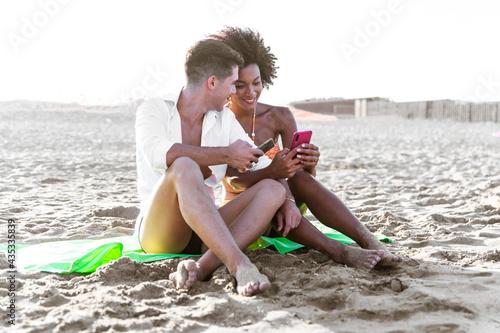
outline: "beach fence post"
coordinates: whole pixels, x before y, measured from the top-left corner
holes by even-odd
[[[354,102],[354,109],[355,117],[357,118],[362,117],[366,117],[367,115],[367,99],[356,99]]]

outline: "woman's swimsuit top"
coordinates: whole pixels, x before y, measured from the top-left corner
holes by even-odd
[[[274,146],[270,150],[265,153],[265,155],[269,157],[270,160],[274,159],[275,155],[280,151],[280,147],[278,142],[276,142]]]

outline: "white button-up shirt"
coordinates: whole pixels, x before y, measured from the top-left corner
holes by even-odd
[[[141,215],[143,214],[155,186],[167,168],[166,160],[167,152],[176,143],[182,143],[181,121],[177,106],[180,94],[175,98],[165,100],[158,98],[150,98],[143,102],[137,110],[135,127],[136,135],[136,156],[138,179],[137,185],[141,203]],[[224,107],[223,111],[210,110],[205,113],[202,126],[201,146],[212,147],[225,147],[240,139],[249,143],[255,147],[252,141],[239,123],[230,109]],[[211,189],[222,180],[226,172],[227,164],[208,166],[214,174],[205,180],[205,184]],[[268,166],[271,162],[265,155],[259,159],[258,169]]]

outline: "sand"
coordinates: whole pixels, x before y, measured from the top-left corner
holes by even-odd
[[[382,233],[394,239],[390,249],[406,257],[406,262],[395,268],[382,268],[366,272],[336,264],[315,250],[302,249],[284,255],[270,249],[247,251],[250,258],[271,280],[272,288],[263,294],[247,298],[236,295],[233,280],[224,267],[217,270],[210,281],[199,283],[189,292],[174,289],[166,279],[179,260],[139,263],[123,257],[86,276],[78,274],[18,273],[16,289],[16,326],[7,324],[7,262],[3,256],[0,260],[1,331],[32,332],[305,332],[500,332],[500,140],[498,123],[464,123],[381,116],[336,121],[298,120],[299,129],[313,129],[313,140],[322,150],[318,179],[336,193],[372,232]],[[3,244],[7,234],[6,219],[11,218],[17,222],[17,242],[32,244],[59,240],[98,239],[132,234],[139,203],[135,183],[134,114],[120,110],[92,112],[63,109],[56,111],[57,106],[25,102],[1,106],[1,146],[0,181]]]

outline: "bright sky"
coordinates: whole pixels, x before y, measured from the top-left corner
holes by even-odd
[[[390,98],[397,101],[431,99],[500,100],[500,45],[498,41],[500,2],[493,0],[399,0],[338,1],[224,0],[109,0],[30,0],[16,1],[0,0],[0,26],[2,57],[0,65],[0,100],[21,99],[101,103],[119,102],[146,94],[160,95],[178,91],[184,82],[183,63],[185,54],[190,45],[227,25],[249,27],[258,30],[278,58],[278,78],[268,92],[264,91],[261,100],[280,105],[298,99],[340,97],[348,98],[377,96]]]

